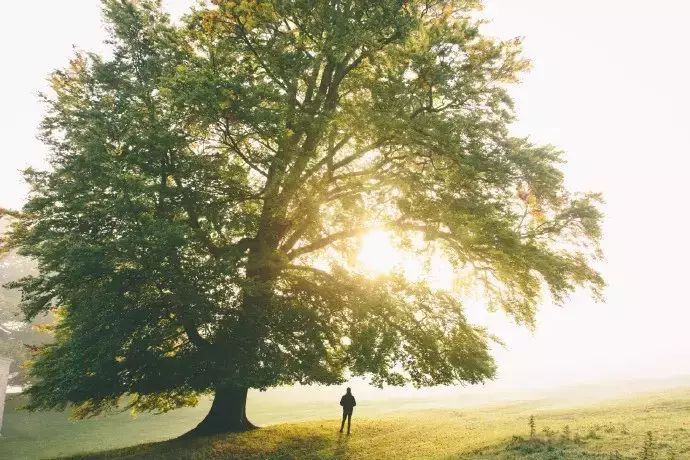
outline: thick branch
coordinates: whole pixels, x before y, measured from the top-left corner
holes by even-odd
[[[186,303],[178,293],[171,292],[175,306],[174,309],[175,316],[179,319],[182,326],[190,342],[198,348],[202,350],[208,350],[213,344],[207,340],[201,335],[191,319],[187,314],[185,307]],[[164,289],[160,284],[156,283],[158,290],[162,296],[166,295]],[[175,269],[179,272],[181,270],[175,257],[173,257]]]
[[[428,237],[442,240],[450,245],[460,254],[467,255],[452,233],[442,231],[430,225],[422,223],[414,223],[397,221],[387,224],[357,227],[336,232],[293,250],[287,253],[287,259],[292,260],[305,254],[317,251],[337,242],[378,230],[398,230],[424,233]]]
[[[337,232],[315,241],[305,246],[300,247],[287,253],[287,259],[292,260],[302,255],[322,249],[338,241],[351,238],[360,235],[365,234],[377,228],[378,227],[359,227]]]
[[[189,318],[185,314],[182,308],[177,308],[177,315],[184,329],[185,333],[188,337],[191,343],[200,349],[205,350],[211,348],[212,344],[208,341],[202,336],[200,334],[195,326]]]

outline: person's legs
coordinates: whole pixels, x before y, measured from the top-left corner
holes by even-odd
[[[349,435],[350,431],[351,421],[352,411],[349,411],[347,414],[348,423],[347,432]]]
[[[344,426],[347,415],[347,413],[344,409],[341,425],[340,431],[342,434]]]

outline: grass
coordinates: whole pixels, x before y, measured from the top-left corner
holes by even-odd
[[[132,419],[127,413],[79,422],[70,422],[62,412],[31,414],[12,410],[19,402],[17,397],[12,398],[0,444],[0,458],[19,459],[49,458],[64,455],[93,459],[117,458],[136,459],[274,459],[379,458],[546,459],[641,459],[646,446],[647,458],[661,459],[690,459],[690,389],[686,389],[568,408],[555,408],[543,402],[529,402],[462,409],[429,409],[390,413],[391,402],[360,404],[354,418],[352,436],[340,435],[338,419],[313,419],[325,415],[315,407],[292,407],[292,413],[313,420],[272,425],[248,433],[218,436],[201,439],[165,441],[194,426],[208,406],[177,411],[161,416],[145,415]],[[290,414],[290,405],[274,409],[275,404],[254,405],[255,420],[277,419],[276,413]],[[536,436],[530,438],[529,415],[535,416]]]

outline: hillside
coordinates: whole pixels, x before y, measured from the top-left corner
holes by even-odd
[[[580,459],[639,458],[647,442],[658,459],[690,459],[690,388],[566,408],[559,408],[537,401],[468,408],[416,410],[390,414],[390,401],[364,403],[355,416],[352,436],[340,435],[332,407],[322,409],[320,420],[271,425],[252,432],[193,440],[166,441],[149,444],[143,443],[173,438],[193,426],[206,410],[207,405],[161,416],[143,415],[133,419],[127,414],[70,423],[63,413],[29,414],[10,410],[0,446],[0,458],[27,459],[72,455],[85,451],[93,454],[73,458],[188,459],[340,458],[345,459],[372,458],[560,459]],[[254,406],[255,420],[271,418],[271,406]],[[530,440],[528,421],[530,414],[535,416],[537,436]],[[106,450],[133,444],[142,445],[118,450]],[[19,398],[13,397],[11,406],[16,407]],[[304,416],[298,407],[294,413]],[[308,417],[319,416],[312,411]]]

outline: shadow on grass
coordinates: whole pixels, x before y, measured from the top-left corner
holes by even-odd
[[[347,458],[348,436],[336,433],[309,433],[299,428],[287,430],[277,426],[259,429],[244,433],[211,436],[205,437],[176,439],[102,452],[60,458],[74,460],[127,459],[192,459],[196,460],[219,459],[340,459]]]

